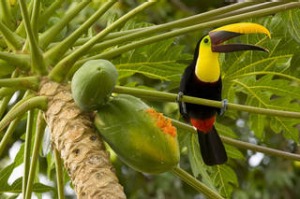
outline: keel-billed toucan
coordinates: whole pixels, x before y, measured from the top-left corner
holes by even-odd
[[[191,96],[208,99],[221,101],[221,96],[222,84],[219,57],[220,52],[228,52],[248,50],[254,50],[267,51],[263,48],[255,45],[239,44],[222,44],[224,41],[242,34],[261,33],[268,35],[270,38],[270,32],[264,27],[258,24],[252,23],[237,23],[224,26],[211,31],[198,42],[194,54],[194,58],[192,62],[185,70],[181,80],[178,97],[180,112],[184,119],[188,121],[191,125],[197,129],[200,148],[203,160],[208,165],[212,165],[221,164],[227,161],[227,155],[222,142],[214,126],[217,114],[220,113],[221,109],[212,107],[182,102],[181,99],[183,95]]]

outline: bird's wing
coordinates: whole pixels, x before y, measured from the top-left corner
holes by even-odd
[[[180,113],[183,117],[184,119],[188,120],[189,118],[186,108],[186,103],[181,101],[182,96],[185,94],[186,94],[186,90],[188,86],[189,81],[192,79],[194,68],[191,64],[190,66],[186,68],[181,78],[180,87],[179,86],[178,101],[179,109]]]

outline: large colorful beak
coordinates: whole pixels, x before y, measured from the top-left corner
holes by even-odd
[[[215,52],[232,52],[237,51],[252,50],[256,50],[268,52],[268,50],[262,47],[254,45],[246,44],[223,44],[222,46],[222,43],[232,38],[245,34],[254,34],[261,33],[267,35],[270,39],[270,33],[268,29],[261,25],[253,23],[236,23],[234,24],[226,25],[219,28],[213,30],[209,32],[209,35],[211,39],[212,45],[212,51]]]

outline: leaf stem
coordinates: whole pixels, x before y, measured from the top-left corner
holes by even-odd
[[[281,157],[286,159],[300,161],[300,156],[299,154],[295,154],[267,147],[260,146],[253,144],[237,140],[224,136],[220,136],[223,142],[230,145],[235,146],[235,147],[244,149],[251,150],[274,156]],[[195,129],[191,126],[182,122],[172,119],[171,119],[173,124],[177,127],[183,129],[192,133],[195,133]]]
[[[43,33],[40,37],[40,45],[42,49],[45,49],[54,39],[61,30],[77,16],[79,12],[87,6],[91,1],[92,0],[88,0],[84,1],[80,1],[74,8],[72,7],[57,24],[56,24]]]
[[[24,145],[25,145],[24,152],[24,171],[22,183],[22,190],[23,198],[26,199],[30,199],[31,197],[31,196],[28,198],[26,197],[28,176],[29,176],[30,162],[30,155],[32,138],[33,132],[33,128],[34,114],[33,110],[29,110],[28,112],[26,130],[25,142]]]
[[[11,99],[13,95],[13,92],[12,92],[9,94],[2,98],[4,99],[1,100],[0,113],[0,118],[2,118],[4,113],[6,112],[9,102]],[[12,88],[1,88],[1,91],[6,90],[12,90]],[[14,78],[16,76],[16,72],[14,72],[11,76],[11,78]]]
[[[155,1],[149,1],[142,4],[124,15],[102,31],[95,36],[86,43],[79,48],[74,51],[59,62],[53,69],[49,74],[49,78],[58,82],[62,82],[73,65],[77,60],[88,52],[90,48],[94,46],[97,42],[103,38],[108,34],[115,29],[119,27],[123,24],[128,20],[148,7],[157,2]]]
[[[68,49],[72,47],[72,46],[79,37],[88,30],[93,23],[97,20],[110,8],[118,1],[116,0],[111,0],[109,1],[108,1],[103,5],[84,23],[75,31],[69,36],[57,45],[55,47],[48,49],[50,50],[45,53],[45,59],[49,61],[49,65],[53,65],[65,54]]]
[[[15,91],[16,93],[16,89],[8,88],[0,88],[0,99],[4,97],[9,95],[9,96],[13,94]]]
[[[235,146],[235,147],[254,151],[263,153],[268,155],[275,156],[291,160],[300,161],[300,155],[279,150],[261,146],[245,142],[229,138],[224,136],[220,136],[223,142],[230,145]]]
[[[34,38],[38,39],[38,22],[40,11],[40,0],[34,0],[33,3],[33,10],[31,16],[31,25],[34,37]]]
[[[19,50],[21,49],[24,42],[24,39],[19,36],[15,33],[10,30],[7,26],[0,21],[0,31],[2,34],[2,35],[7,43],[7,46],[15,50]]]
[[[13,25],[12,21],[13,17],[12,16],[11,9],[9,8],[8,1],[0,1],[0,10],[1,8],[0,14],[1,12],[0,17],[2,22],[8,26],[9,26],[9,29],[13,29]]]
[[[201,23],[226,17],[244,13],[256,10],[265,9],[279,4],[278,3],[270,2],[255,4],[251,2],[241,2],[243,3],[238,3],[216,9],[203,13],[189,17],[170,22],[164,24],[148,27],[111,33],[105,37],[105,41],[98,45],[96,45],[91,49],[92,51],[106,48],[114,45],[119,44],[125,41],[127,42],[133,39],[136,40],[137,38],[144,37],[153,33],[157,33],[160,31],[170,30],[173,29],[177,29],[180,27],[184,27]],[[78,44],[80,45],[86,42],[86,39],[82,39]]]
[[[217,193],[208,187],[203,183],[199,181],[191,175],[179,167],[175,167],[175,168],[171,170],[171,174],[172,173],[188,184],[196,190],[202,193],[206,196],[211,199],[222,199],[224,198]]]
[[[11,94],[6,96],[1,100],[0,113],[0,119],[6,111],[7,109],[8,104],[13,94]]]
[[[0,59],[4,60],[5,61],[9,64],[10,64],[15,67],[18,67],[23,70],[28,71],[30,68],[30,57],[27,55],[23,54],[19,54],[16,56],[15,54],[7,52],[0,52]]]
[[[132,30],[125,31],[113,33],[109,34],[105,39],[110,39],[106,41],[105,41],[98,45],[96,45],[90,50],[94,52],[101,50],[106,48],[112,46],[133,40],[137,40],[137,38],[146,37],[146,36],[151,34],[173,29],[177,29],[181,27],[184,27],[197,24],[199,23],[208,21],[212,19],[219,18],[218,15],[239,9],[253,3],[246,2],[244,3],[234,4],[229,6],[221,7],[223,8],[216,9],[203,13],[193,16],[181,19],[163,24],[144,28],[140,28]]]
[[[44,131],[46,126],[46,123],[43,117],[43,114],[40,110],[37,116],[36,129],[36,131],[32,155],[29,172],[27,184],[27,188],[25,198],[31,198],[33,186],[34,184],[34,178],[35,176],[37,163],[41,145],[43,140]]]
[[[300,7],[300,3],[290,3],[283,6],[282,5],[251,12],[219,19],[206,22],[191,26],[186,27],[172,31],[164,33],[150,37],[119,47],[120,48],[110,50],[106,52],[93,56],[86,59],[84,61],[92,59],[110,59],[123,53],[133,49],[153,43],[180,35],[200,30],[206,28],[210,28],[220,26],[226,24],[233,23],[255,17],[259,17],[264,16],[276,13],[285,10]]]
[[[298,82],[296,83],[300,84],[300,79],[294,76],[289,75],[287,74],[271,71],[257,71],[255,72],[250,72],[242,74],[239,74],[235,76],[230,76],[230,79],[238,79],[238,78],[256,75],[272,75],[280,77],[293,81]]]
[[[142,89],[133,88],[120,86],[116,86],[114,90],[114,92],[118,93],[122,93],[129,94],[139,97],[153,100],[153,99],[161,101],[176,102],[177,98],[177,94],[170,93],[157,91]],[[241,105],[232,103],[228,103],[226,108],[239,111],[243,111],[251,113],[262,114],[266,115],[275,116],[294,118],[300,118],[300,112],[296,112],[286,111],[271,109],[260,108],[251,106]],[[200,98],[193,97],[189,96],[184,96],[183,95],[182,100],[184,102],[202,105],[220,108],[223,106],[222,102]]]
[[[260,3],[256,4],[255,2],[252,6],[246,6],[239,9],[237,9],[229,13],[225,13],[221,16],[224,17],[232,16],[236,15],[258,10],[271,8],[272,7],[280,5],[283,6],[288,3],[282,2],[265,2],[264,3]]]
[[[30,77],[26,77],[8,78],[0,79],[0,87],[11,87],[21,89],[30,89],[37,90],[39,86],[40,78],[36,76],[28,76]]]
[[[36,96],[34,97],[29,98],[25,98],[21,100],[4,116],[0,122],[0,132],[11,122],[17,117],[20,117],[28,111],[32,109],[39,108],[37,109],[45,110],[47,107],[48,98],[44,96]]]
[[[18,118],[15,118],[9,125],[6,131],[1,140],[0,145],[0,158],[3,154],[1,153],[3,153],[9,143],[10,138],[11,139],[14,132],[20,121],[20,120],[19,116]]]
[[[45,24],[44,22],[48,20],[58,9],[64,1],[65,0],[58,0],[54,1],[42,14],[41,12],[41,15],[38,20],[39,24],[43,24],[39,26],[39,28],[43,27],[44,23]]]
[[[43,58],[42,53],[38,45],[38,41],[34,33],[35,32],[31,26],[29,16],[27,9],[26,2],[23,0],[19,0],[19,4],[20,6],[21,12],[25,27],[25,31],[26,31],[29,42],[31,53],[32,66],[32,70],[36,72],[41,75],[43,75],[47,73]]]
[[[58,197],[59,199],[63,199],[65,198],[64,189],[64,184],[63,175],[64,177],[63,170],[63,166],[62,161],[60,155],[60,153],[56,150],[58,149],[54,149],[55,162],[56,170],[57,185],[58,191]]]

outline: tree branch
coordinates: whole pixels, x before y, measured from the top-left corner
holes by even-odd
[[[253,144],[237,140],[224,136],[220,136],[223,142],[230,145],[235,146],[235,147],[244,149],[251,150],[274,156],[281,157],[287,159],[293,160],[300,161],[300,156],[299,154],[295,154],[267,147],[260,146]],[[172,123],[177,127],[185,130],[191,133],[196,133],[195,129],[193,127],[189,125],[176,120],[172,119]]]
[[[49,99],[48,108],[44,113],[46,121],[50,129],[51,135],[51,139],[53,143],[53,147],[57,149],[63,161],[66,170],[70,177],[78,198],[95,198],[118,199],[122,199],[126,198],[122,186],[118,183],[118,179],[113,171],[112,165],[109,158],[109,154],[107,153],[104,145],[92,122],[90,115],[79,110],[72,97],[70,87],[58,84],[57,83],[45,80],[43,83],[40,91],[40,95],[45,95]]]
[[[202,193],[206,196],[211,199],[224,199],[224,198],[201,182],[182,169],[178,167],[175,167],[175,168],[171,170],[171,174],[172,173],[188,184],[196,190]]]
[[[138,97],[154,100],[173,102],[176,102],[177,98],[177,94],[163,92],[143,89],[140,89],[129,87],[116,86],[114,92],[118,93],[129,94],[134,95]],[[228,103],[227,105],[227,109],[235,110],[239,111],[243,111],[251,113],[262,114],[272,116],[276,116],[294,118],[300,118],[300,112],[295,112],[279,110],[271,109],[260,108],[251,106],[241,105],[232,103]],[[202,105],[220,108],[224,107],[223,106],[222,102],[218,101],[211,100],[199,98],[188,96],[184,96],[183,95],[182,100],[184,102]]]

